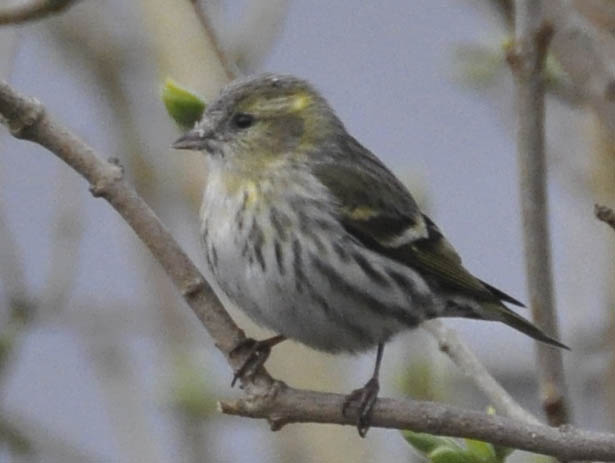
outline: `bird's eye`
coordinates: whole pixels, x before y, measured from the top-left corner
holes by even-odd
[[[238,113],[233,116],[232,121],[233,124],[236,128],[243,129],[250,127],[254,122],[254,118],[251,114],[243,113]]]

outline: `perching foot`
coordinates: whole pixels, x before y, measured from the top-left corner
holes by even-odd
[[[242,355],[245,359],[240,368],[235,371],[231,385],[232,388],[238,379],[243,378],[250,378],[254,376],[258,370],[266,361],[270,354],[272,347],[286,339],[284,336],[279,335],[267,339],[258,341],[248,337],[230,352],[231,357]]]
[[[377,378],[373,376],[362,388],[352,391],[345,399],[342,408],[342,414],[346,416],[348,409],[355,406],[358,407],[357,418],[357,428],[360,436],[364,438],[370,426],[369,422],[371,413],[376,401],[379,390],[379,383]]]

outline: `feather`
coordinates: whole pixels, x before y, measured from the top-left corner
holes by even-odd
[[[442,286],[471,297],[480,302],[496,302],[505,301],[518,305],[522,305],[519,301],[475,277],[463,267],[460,257],[432,220],[421,212],[416,202],[404,185],[370,152],[353,139],[350,146],[341,146],[335,164],[330,162],[317,164],[313,171],[314,175],[328,188],[338,205],[339,220],[347,231],[367,248],[429,276]]]

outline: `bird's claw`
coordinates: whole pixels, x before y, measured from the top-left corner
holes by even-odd
[[[356,405],[358,407],[357,416],[357,428],[360,436],[364,438],[370,426],[370,416],[378,396],[379,388],[379,384],[378,379],[374,377],[369,380],[362,388],[354,390],[346,397],[342,406],[342,413],[345,417],[350,406]]]
[[[233,357],[241,355],[245,359],[240,367],[234,373],[231,385],[232,388],[239,378],[250,378],[254,376],[259,369],[266,361],[270,355],[271,349],[274,345],[285,339],[281,336],[276,336],[268,339],[258,341],[251,338],[245,339],[232,350],[229,355]]]

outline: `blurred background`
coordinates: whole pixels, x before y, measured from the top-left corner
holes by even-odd
[[[512,83],[502,47],[510,38],[509,1],[451,0],[370,2],[266,0],[210,1],[203,5],[210,27],[206,31],[189,1],[141,0],[80,0],[62,13],[16,27],[0,25],[0,75],[22,92],[40,99],[47,109],[102,154],[119,158],[131,182],[199,265],[203,263],[198,240],[198,210],[205,166],[199,154],[173,151],[168,146],[180,135],[160,100],[161,83],[169,76],[211,101],[228,77],[210,40],[214,34],[230,69],[238,75],[266,71],[286,72],[307,78],[326,96],[350,131],[403,179],[458,250],[470,271],[521,300],[527,300],[521,234]],[[217,414],[216,400],[240,395],[230,388],[231,371],[197,320],[132,231],[104,201],[92,198],[83,180],[39,146],[14,140],[3,129],[0,133],[0,461],[227,462],[351,462],[420,461],[419,457],[396,431],[373,429],[361,440],[354,428],[328,425],[291,425],[273,434],[265,422]],[[615,205],[615,147],[609,119],[555,60],[549,65],[550,87],[547,108],[550,214],[557,305],[563,339],[573,350],[564,355],[575,424],[591,429],[615,431],[615,241],[611,230],[593,217],[593,202]],[[463,377],[426,332],[418,330],[398,337],[385,351],[381,395],[438,400],[483,411],[490,403]],[[532,340],[498,324],[449,320],[498,380],[531,412],[540,415]],[[289,342],[275,349],[267,365],[273,376],[302,388],[346,393],[364,383],[372,370],[374,355],[332,357]],[[609,39],[615,27],[615,1],[569,1],[572,12]],[[252,337],[266,336],[235,309],[232,315]],[[28,0],[2,0],[1,10]],[[523,462],[534,457],[516,454]]]

